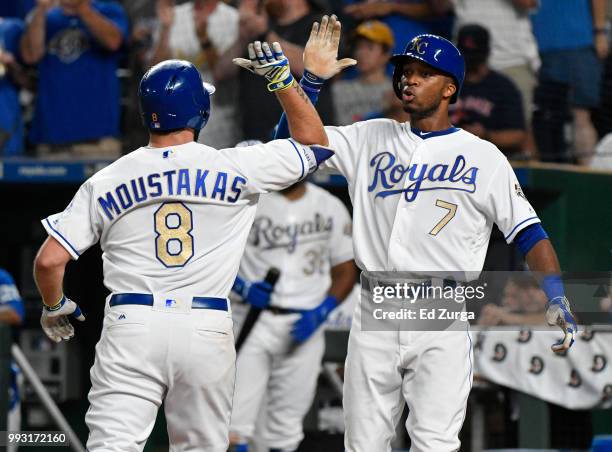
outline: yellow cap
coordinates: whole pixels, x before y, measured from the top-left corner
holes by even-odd
[[[365,21],[357,27],[355,31],[355,37],[363,37],[369,40],[386,46],[391,49],[394,45],[394,40],[393,33],[389,26],[382,22],[377,20]]]

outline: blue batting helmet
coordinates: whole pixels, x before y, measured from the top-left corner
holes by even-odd
[[[180,60],[169,60],[159,63],[148,70],[141,80],[138,91],[143,125],[153,132],[190,128],[196,130],[196,135],[206,124],[210,115],[210,96],[214,91],[214,87],[203,82],[200,73],[192,63]]]
[[[421,34],[412,39],[407,45],[403,54],[399,54],[393,55],[390,61],[395,67],[393,77],[393,87],[396,95],[401,99],[401,90],[400,83],[404,64],[411,58],[419,60],[445,73],[454,79],[457,89],[450,102],[455,103],[461,89],[465,75],[465,65],[463,57],[458,49],[448,40],[439,36],[428,34]]]

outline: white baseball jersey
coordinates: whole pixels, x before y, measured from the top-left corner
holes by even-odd
[[[468,271],[479,274],[483,265],[493,223],[497,224],[509,243],[523,227],[541,221],[525,198],[507,158],[493,145],[457,128],[433,132],[422,132],[410,129],[410,124],[381,119],[358,123],[349,126],[326,128],[330,144],[336,151],[335,156],[326,163],[346,176],[353,205],[354,243],[357,263],[362,269],[423,272],[436,271]],[[361,315],[369,315],[362,299],[355,311],[349,340],[343,401],[345,412],[345,451],[350,452],[391,451],[391,443],[399,417],[406,402],[411,408],[406,426],[412,441],[411,452],[460,450],[459,436],[472,379],[472,348],[469,331],[379,331],[362,329]]]
[[[525,197],[508,160],[494,145],[460,129],[454,128],[437,132],[412,131],[409,124],[386,119],[377,119],[342,127],[325,127],[330,143],[336,154],[325,164],[338,170],[347,178],[352,202],[356,260],[360,268],[370,270],[439,271],[480,271],[483,265],[493,223],[497,224],[508,243],[512,242],[517,233],[524,228],[540,221],[534,210]]]
[[[176,294],[184,292],[189,296],[227,297],[238,269],[240,259],[255,213],[259,194],[283,188],[302,178],[316,166],[311,150],[290,140],[277,140],[270,143],[247,147],[218,150],[194,142],[163,148],[141,148],[123,157],[94,175],[82,185],[66,210],[42,220],[47,232],[62,244],[74,259],[99,240],[103,251],[104,283],[111,292],[171,293]]]
[[[291,200],[279,193],[271,193],[261,198],[240,266],[239,275],[248,280],[262,280],[271,267],[278,267],[281,273],[271,298],[271,304],[277,307],[303,309],[315,308],[324,299],[331,284],[330,270],[332,266],[354,259],[351,234],[351,218],[346,208],[340,200],[325,190],[311,183],[306,183],[306,192],[300,199]]]

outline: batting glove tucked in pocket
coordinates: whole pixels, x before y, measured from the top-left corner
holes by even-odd
[[[70,340],[74,335],[74,329],[67,317],[71,316],[80,321],[86,320],[79,306],[73,301],[64,296],[61,299],[54,307],[43,306],[41,318],[40,322],[43,330],[48,337],[53,341],[58,343],[62,340]]]

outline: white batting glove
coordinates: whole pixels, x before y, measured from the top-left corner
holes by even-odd
[[[49,339],[57,343],[62,341],[71,339],[74,335],[74,329],[67,317],[71,316],[80,321],[86,321],[79,306],[73,301],[62,295],[62,299],[54,307],[43,306],[41,318],[40,322],[43,330]]]
[[[337,59],[341,33],[341,24],[334,14],[330,17],[324,15],[320,24],[314,21],[309,39],[304,49],[303,58],[305,71],[304,76],[308,78],[309,73],[319,78],[326,80],[331,78],[347,67],[355,65],[357,61],[351,58]]]
[[[576,322],[570,308],[568,298],[564,297],[556,297],[548,302],[545,316],[547,323],[551,326],[558,326],[564,331],[564,338],[552,345],[551,348],[555,353],[562,353],[569,349],[574,342],[575,335],[578,330]]]
[[[238,58],[233,59],[234,63],[258,75],[265,77],[269,82],[267,86],[269,91],[272,92],[286,89],[292,86],[295,81],[291,73],[288,60],[284,54],[280,45],[278,42],[273,42],[272,47],[266,42],[256,41],[248,45],[248,53],[250,59]]]

